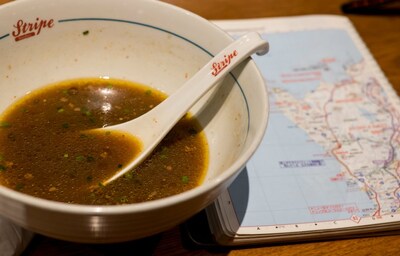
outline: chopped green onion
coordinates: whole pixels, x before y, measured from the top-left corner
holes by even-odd
[[[148,89],[150,90],[146,90],[145,93],[145,95],[150,96],[152,94],[152,90]]]
[[[24,184],[20,183],[18,183],[15,187],[15,188],[17,191],[21,191],[24,187]]]
[[[132,172],[127,172],[129,173],[124,174],[124,177],[127,179],[132,179],[133,177],[133,176]]]
[[[77,156],[76,159],[78,161],[84,161],[86,158],[84,156],[80,155],[81,156]]]
[[[84,139],[85,138],[89,138],[89,135],[81,133],[79,136],[80,138]]]
[[[0,172],[2,172],[6,170],[6,167],[2,165],[0,165]]]
[[[168,147],[162,147],[160,154],[160,159],[166,159],[168,158],[168,154],[167,154],[169,150],[168,151]]]
[[[186,184],[187,183],[189,182],[189,177],[187,176],[182,176],[182,182]]]
[[[0,121],[0,128],[7,128],[11,127],[11,124],[9,122],[5,121]]]

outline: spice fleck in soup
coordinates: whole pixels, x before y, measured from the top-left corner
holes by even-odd
[[[167,97],[157,90],[135,83],[113,79],[90,78],[66,81],[48,86],[28,94],[7,109],[0,118],[0,183],[9,188],[40,198],[77,204],[107,205],[137,203],[161,198],[177,194],[195,187],[201,183],[206,171],[208,160],[208,149],[206,140],[198,121],[189,115],[185,116],[166,137],[149,158],[140,165],[120,178],[104,186],[101,182],[109,178],[133,159],[140,151],[141,144],[128,134],[115,131],[91,132],[89,130],[128,121],[150,110]]]

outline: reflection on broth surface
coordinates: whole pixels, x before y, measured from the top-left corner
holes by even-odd
[[[80,204],[91,204],[102,205],[135,203],[162,198],[183,192],[200,184],[205,174],[208,161],[208,149],[206,139],[196,119],[188,115],[179,122],[147,160],[124,176],[105,186],[100,183],[110,177],[139,153],[141,145],[132,136],[115,131],[91,132],[87,130],[128,121],[148,111],[162,101],[166,97],[161,92],[145,86],[121,80],[93,78],[72,80],[54,84],[32,92],[11,106],[0,118],[0,181],[2,185],[27,194],[51,200]]]

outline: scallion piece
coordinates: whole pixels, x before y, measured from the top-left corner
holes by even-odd
[[[11,127],[11,124],[9,122],[5,121],[0,121],[0,128],[7,128]]]
[[[189,182],[189,177],[187,176],[182,176],[182,182],[186,184],[187,183]]]

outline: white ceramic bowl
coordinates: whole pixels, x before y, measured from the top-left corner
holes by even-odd
[[[136,81],[156,88],[170,94],[193,74],[215,54],[233,40],[228,35],[209,22],[189,12],[161,2],[154,1],[108,0],[21,0],[0,6],[0,113],[15,100],[32,90],[54,82],[72,78],[87,77],[110,77]],[[210,160],[208,173],[202,185],[184,193],[163,199],[138,204],[117,206],[94,206],[72,205],[35,198],[0,186],[0,214],[30,230],[60,239],[83,242],[114,242],[140,238],[166,230],[182,222],[211,203],[235,178],[256,149],[262,138],[267,125],[268,111],[268,100],[264,81],[253,61],[249,59],[228,76],[221,86],[206,95],[191,111],[197,117],[204,128],[210,148]],[[207,107],[201,107],[207,101]]]

